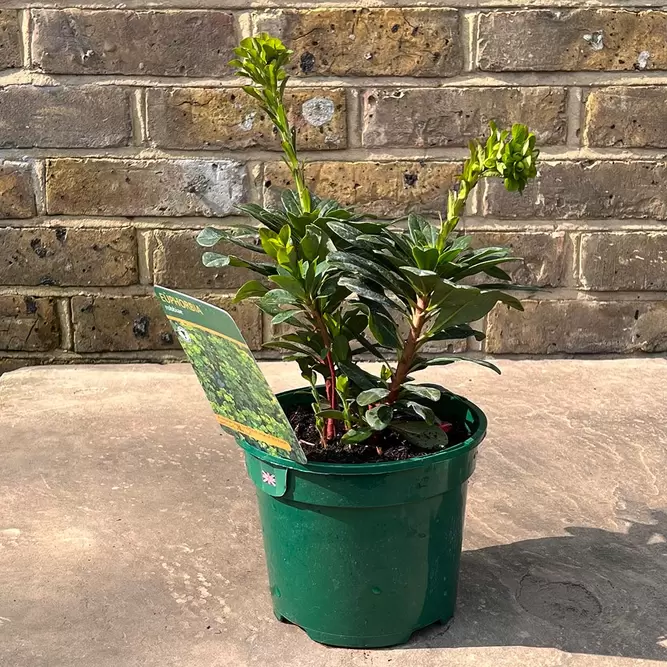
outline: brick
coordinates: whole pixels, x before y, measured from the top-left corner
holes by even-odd
[[[545,287],[569,286],[572,282],[572,276],[574,261],[574,246],[564,232],[500,232],[496,231],[482,232],[471,232],[473,248],[492,247],[498,246],[511,248],[513,256],[521,257],[523,261],[504,264],[500,267],[510,274],[515,284]],[[484,277],[483,282],[489,282],[488,277]]]
[[[97,352],[175,349],[179,347],[172,329],[157,300],[151,296],[122,296],[118,297],[104,296],[74,296],[71,301],[74,342],[74,349],[78,352]]]
[[[13,295],[0,296],[0,350],[13,351],[46,351],[58,347],[60,340],[60,334],[54,299],[50,298]]]
[[[528,186],[522,196],[505,191],[501,182],[497,179],[488,182],[483,214],[503,218],[556,218],[565,219],[588,218],[638,218],[667,219],[667,190],[662,186],[667,178],[667,162],[634,161],[630,162],[612,161],[565,161],[540,164],[538,180]]]
[[[605,70],[614,71],[640,69],[665,69],[667,65],[667,41],[663,38],[667,31],[667,12],[655,11],[628,11],[619,9],[529,10],[485,12],[480,14],[478,26],[478,68],[490,71],[589,71]]]
[[[46,72],[70,74],[110,74],[176,76],[219,76],[231,73],[229,63],[237,38],[232,13],[220,11],[138,11],[106,9],[100,11],[73,9],[54,10],[33,8],[32,56],[34,65]]]
[[[221,243],[212,248],[203,248],[197,244],[195,238],[198,232],[194,231],[176,231],[158,230],[153,232],[149,247],[152,258],[155,283],[168,287],[187,288],[236,289],[249,280],[258,279],[258,275],[246,269],[236,267],[210,268],[203,266],[201,259],[203,252],[208,250],[225,254],[231,254],[251,260],[267,261],[266,255],[251,252],[230,244]]]
[[[363,115],[362,142],[364,146],[373,147],[393,146],[398,147],[466,146],[471,139],[489,133],[488,122],[494,119],[501,128],[516,122],[527,123],[536,134],[541,145],[563,143],[566,137],[566,90],[560,87],[541,87],[507,88],[484,88],[396,89],[373,89],[365,91],[363,98]]]
[[[20,67],[22,63],[21,48],[21,36],[18,11],[6,10],[0,10],[0,69],[15,68]]]
[[[505,306],[497,307],[488,315],[486,352],[496,354],[608,353],[653,352],[667,351],[667,302],[570,300],[566,301],[523,301],[525,312],[511,311]]]
[[[667,290],[667,273],[665,269],[667,262],[667,233],[639,232],[610,232],[608,233],[582,234],[581,241],[580,275],[582,288],[594,290],[627,290],[631,291],[656,290]]]
[[[156,350],[172,350],[180,348],[172,329],[157,300],[152,296],[77,296],[72,298],[72,313],[74,332],[74,347],[77,352],[106,352]],[[204,299],[218,306],[223,307],[230,312],[245,335],[253,342],[258,344],[252,336],[258,335],[261,342],[261,318],[255,305],[251,303],[231,304],[228,298],[215,296]]]
[[[75,87],[19,85],[0,88],[0,147],[22,148],[31,147],[95,148],[126,145],[131,137],[131,124],[128,91],[113,87]]]
[[[199,160],[134,160],[112,159],[77,159],[64,158],[47,160],[46,191],[46,205],[49,214],[97,215],[112,216],[223,216],[232,212],[235,205],[244,199],[244,166],[237,162],[228,160],[207,161]]]
[[[265,30],[280,37],[294,50],[293,69],[296,74],[351,76],[453,76],[462,70],[462,49],[458,25],[459,15],[454,9],[390,9],[374,8],[370,9],[320,9],[301,11],[255,12],[256,31]]]
[[[70,229],[58,228],[36,228],[0,229],[0,285],[122,286],[137,283],[137,248],[134,230],[129,228],[117,229]]]
[[[272,123],[255,101],[238,88],[179,88],[173,89],[155,88],[147,91],[147,105],[149,137],[154,145],[166,148],[201,149],[240,149],[252,147],[281,150],[280,143],[274,132]],[[297,130],[299,148],[305,149],[338,149],[347,147],[345,91],[338,90],[300,90],[287,92],[285,97],[292,126]]]
[[[663,148],[667,147],[667,116],[664,112],[667,101],[667,86],[643,86],[630,88],[614,87],[592,90],[586,101],[586,106],[584,140],[587,145],[603,147],[654,147]]]
[[[0,162],[0,218],[29,218],[36,214],[35,196],[33,186],[33,171],[29,165],[22,163]]]
[[[434,212],[445,210],[448,190],[461,170],[461,164],[452,162],[426,162],[399,161],[395,162],[315,162],[307,164],[306,179],[311,190],[321,197],[336,199],[343,205],[356,207],[359,211],[380,216],[395,217],[410,211]],[[265,187],[273,186],[278,189],[292,187],[287,168],[282,163],[270,163],[265,166]],[[272,202],[272,195],[270,190],[265,199]]]

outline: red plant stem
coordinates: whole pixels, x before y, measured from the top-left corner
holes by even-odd
[[[330,348],[326,356],[325,360],[329,369],[330,377],[325,379],[325,390],[326,396],[330,404],[331,410],[336,409],[336,372]],[[324,343],[327,348],[331,347],[331,341],[321,313],[315,308],[313,308],[313,315],[322,337]],[[328,417],[325,421],[325,429],[323,446],[326,447],[327,443],[333,439],[336,435],[335,420]]]
[[[330,350],[325,357],[329,368],[330,376],[325,382],[325,385],[329,402],[332,410],[336,410],[336,374],[332,356]],[[326,419],[325,436],[327,442],[332,440],[335,436],[336,432],[334,419],[330,418]]]
[[[396,401],[400,392],[403,383],[408,375],[413,362],[420,336],[426,320],[426,311],[428,307],[429,297],[419,296],[413,314],[410,331],[409,333],[390,386],[390,392],[385,401],[390,404]]]

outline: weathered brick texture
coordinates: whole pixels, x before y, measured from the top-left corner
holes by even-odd
[[[660,290],[667,291],[667,233],[635,232],[613,232],[611,233],[583,234],[581,240],[581,259],[580,266],[582,287],[594,290],[626,290],[631,291]]]
[[[515,281],[536,290],[516,293],[527,299],[525,315],[499,307],[477,326],[489,330],[482,351],[498,355],[667,352],[667,8],[658,3],[591,0],[564,3],[457,0],[340,2],[333,0],[258,0],[243,6],[222,1],[132,0],[126,3],[26,0],[0,4],[0,373],[24,365],[58,362],[175,358],[180,348],[152,293],[153,282],[185,290],[231,309],[254,350],[270,337],[270,326],[251,303],[233,304],[230,297],[253,273],[239,268],[203,268],[195,234],[208,224],[226,228],[249,222],[235,207],[244,201],[278,206],[281,189],[292,186],[272,124],[227,64],[240,38],[264,30],[283,38],[294,53],[286,99],[312,191],[386,220],[418,211],[436,221],[446,210],[448,191],[456,182],[470,139],[486,133],[490,119],[502,126],[526,122],[536,133],[542,154],[538,179],[521,194],[506,192],[499,178],[484,180],[473,194],[461,227],[475,245],[504,245],[522,259],[505,267]],[[222,244],[213,250],[251,257],[255,254]],[[478,344],[458,342],[449,351],[480,349]],[[427,351],[448,350],[446,341]]]
[[[522,196],[506,192],[498,180],[489,181],[483,210],[486,215],[503,218],[547,218],[566,219],[589,218],[651,218],[661,220],[667,219],[667,188],[663,187],[667,177],[667,163],[662,161],[649,161],[588,160],[582,161],[542,162],[538,180],[527,187]]]
[[[512,255],[523,259],[519,261],[505,264],[502,268],[510,274],[515,283],[526,286],[547,287],[561,287],[574,285],[574,245],[571,239],[563,232],[550,233],[546,232],[497,232],[472,232],[473,247],[505,246],[512,249]],[[488,282],[488,278],[484,275],[483,282]]]
[[[155,282],[166,287],[222,289],[236,290],[248,280],[256,279],[257,275],[246,269],[232,267],[216,268],[208,268],[203,266],[201,258],[205,249],[197,245],[195,238],[198,232],[157,230],[153,234],[149,248],[151,255]],[[246,250],[230,244],[219,244],[212,250],[222,254],[230,254],[250,260],[259,261],[266,261],[266,256]]]
[[[34,228],[0,229],[0,285],[118,286],[131,285],[137,281],[137,249],[134,230],[129,228],[119,229],[71,229],[58,227],[54,228]]]
[[[306,174],[307,181],[310,188],[324,198],[334,198],[344,204],[356,207],[373,215],[395,217],[411,211],[432,212],[442,211],[446,205],[448,190],[462,166],[457,162],[430,162],[400,161],[396,162],[318,162],[308,164]],[[280,189],[291,186],[288,169],[281,163],[269,163],[265,170],[265,187]]]
[[[171,89],[159,88],[147,91],[147,108],[149,137],[154,145],[165,148],[202,149],[240,149],[252,147],[280,150],[280,145],[270,120],[254,101],[237,88],[224,89],[208,88],[183,88]],[[297,130],[299,146],[304,150],[345,148],[347,142],[345,92],[339,89],[295,91],[286,96],[291,110],[290,121]]]
[[[222,216],[230,214],[243,199],[244,167],[236,161],[220,160],[215,162],[199,160],[146,160],[78,159],[64,158],[49,160],[46,165],[46,207],[49,214],[120,216]]]
[[[363,94],[363,123],[362,137],[363,145],[370,147],[395,146],[402,147],[447,146],[465,146],[471,140],[487,132],[489,120],[495,120],[499,126],[508,126],[515,122],[530,123],[542,144],[561,144],[566,138],[566,89],[557,87],[528,87],[524,88],[455,88],[433,89],[370,89]]]
[[[21,41],[19,17],[17,11],[9,10],[0,10],[0,69],[14,68],[20,66],[21,62]]]
[[[30,218],[36,214],[36,208],[34,188],[35,181],[33,169],[28,163],[0,162],[0,218]]]
[[[181,76],[217,76],[229,74],[231,70],[228,63],[237,40],[233,17],[229,12],[217,11],[135,11],[108,9],[100,10],[65,9],[61,10],[35,9],[31,12],[33,22],[32,41],[32,54],[34,65],[45,72],[69,74],[107,74]]]
[[[593,90],[588,97],[586,103],[585,140],[588,145],[599,147],[667,147],[667,113],[665,109],[667,102],[667,86],[643,86],[635,88],[619,87],[612,87]]]
[[[95,296],[74,296],[71,301],[72,317],[74,329],[74,347],[76,352],[111,352],[162,349],[178,349],[178,344],[157,300],[151,296],[125,297]]]
[[[0,147],[22,148],[39,147],[87,148],[121,146],[129,143],[131,132],[129,93],[122,88],[84,86],[80,87],[60,86],[9,86],[0,90]]]
[[[152,296],[123,296],[119,297],[99,296],[75,296],[71,302],[74,331],[74,347],[76,352],[121,352],[151,350],[171,350],[180,349],[172,328],[157,300]],[[261,342],[261,315],[252,303],[233,304],[227,297],[206,296],[206,300],[230,312],[252,348],[257,349]]]
[[[295,51],[294,73],[302,75],[387,76],[446,77],[456,75],[462,70],[463,58],[458,12],[450,9],[403,9],[365,8],[361,9],[315,9],[300,11],[255,12],[254,22],[258,29],[267,30],[288,42]]]
[[[0,351],[44,351],[51,350],[57,347],[60,341],[60,335],[54,299],[28,296],[0,295]]]
[[[667,351],[667,305],[664,301],[652,302],[573,300],[524,301],[525,312],[510,310],[505,306],[497,307],[488,317],[488,337],[485,348],[491,353],[545,354],[564,353],[609,353],[660,352]]]
[[[498,71],[578,71],[594,70],[618,71],[638,69],[667,69],[667,42],[664,38],[667,28],[667,12],[650,10],[644,11],[629,11],[622,9],[539,9],[541,10],[493,11],[480,13],[478,27],[477,62],[481,70]]]

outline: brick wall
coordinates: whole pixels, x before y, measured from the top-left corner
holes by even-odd
[[[521,197],[508,195],[491,182],[478,189],[465,225],[477,242],[509,244],[526,260],[513,271],[518,279],[545,287],[528,301],[524,316],[500,309],[488,317],[486,351],[497,354],[602,353],[658,352],[667,350],[667,11],[646,8],[655,3],[640,0],[628,11],[626,2],[564,2],[557,10],[533,0],[529,8],[511,9],[508,0],[420,0],[418,9],[405,0],[349,2],[305,0],[126,0],[122,10],[103,0],[80,0],[77,9],[55,0],[3,0],[0,21],[0,371],[32,363],[178,358],[178,347],[150,292],[154,280],[229,305],[229,295],[246,277],[241,270],[204,270],[192,236],[213,218],[219,226],[239,224],[234,204],[273,198],[271,187],[288,183],[269,123],[240,89],[227,64],[233,45],[248,32],[265,29],[280,35],[296,50],[290,105],[314,190],[385,217],[416,209],[432,215],[441,210],[469,138],[483,132],[488,119],[527,122],[537,132],[544,153],[539,181]],[[262,319],[250,303],[231,307],[255,349],[266,335]]]

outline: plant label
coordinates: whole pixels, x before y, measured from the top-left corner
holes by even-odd
[[[181,345],[196,374],[222,429],[236,438],[242,438],[252,446],[278,457],[285,458],[301,463],[307,462],[298,440],[286,416],[233,319],[226,311],[184,294],[155,285],[155,293],[178,338]]]

